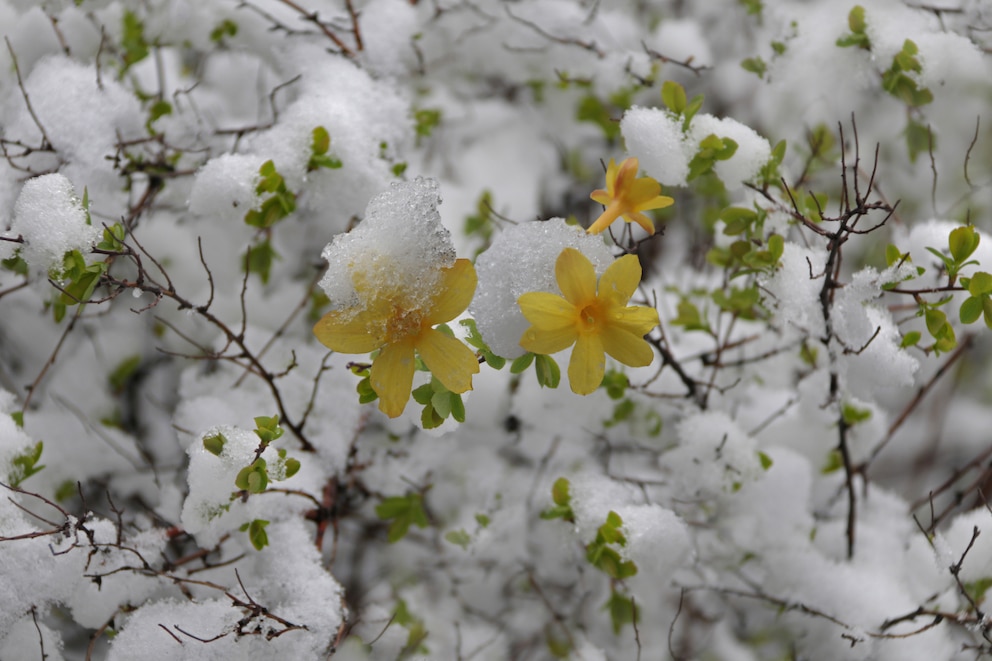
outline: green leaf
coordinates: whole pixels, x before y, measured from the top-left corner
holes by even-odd
[[[904,132],[910,160],[914,164],[919,154],[924,153],[929,153],[931,149],[936,149],[936,141],[932,131],[929,125],[925,125],[910,119]]]
[[[149,55],[149,48],[144,35],[144,24],[132,10],[125,9],[122,18],[122,30],[121,45],[123,52],[124,70],[128,68]]]
[[[555,504],[561,506],[570,506],[570,484],[568,480],[562,477],[557,479],[552,486],[552,499]]]
[[[312,137],[311,150],[313,155],[317,156],[322,155],[327,153],[330,147],[330,136],[327,130],[322,126],[316,126],[312,132]]]
[[[465,422],[465,409],[463,400],[461,395],[457,393],[449,393],[450,401],[451,415],[457,422],[461,423]]]
[[[429,523],[422,505],[422,496],[418,493],[412,493],[405,496],[393,496],[384,498],[375,508],[376,515],[380,520],[391,521],[387,536],[389,543],[395,543],[406,535],[411,525],[415,525],[420,528],[425,528]]]
[[[920,340],[922,336],[920,332],[916,331],[910,331],[904,335],[902,340],[900,344],[901,348],[907,348],[916,345]]]
[[[513,374],[519,374],[526,370],[534,360],[535,354],[528,352],[512,361],[510,371]]]
[[[253,419],[256,425],[255,433],[265,445],[279,438],[283,435],[284,431],[279,425],[280,418],[279,414],[272,416],[258,416]]]
[[[773,234],[768,237],[768,251],[772,258],[774,263],[777,264],[784,252],[784,246],[785,244],[784,239],[781,235]]]
[[[838,450],[834,449],[829,452],[827,458],[827,462],[821,470],[821,474],[829,474],[835,472],[843,467],[843,458],[841,454]]]
[[[221,434],[219,433],[214,435],[203,438],[202,442],[205,449],[212,454],[219,456],[222,452],[227,439]]]
[[[20,454],[14,456],[11,462],[11,468],[6,479],[7,483],[16,489],[25,480],[46,467],[37,463],[39,461],[43,451],[43,442],[39,441],[34,445]]]
[[[471,538],[468,533],[463,529],[450,531],[444,535],[444,540],[461,547],[461,548],[466,550],[471,540]]]
[[[927,309],[925,313],[925,320],[927,328],[931,335],[935,338],[939,337],[947,323],[945,313],[939,310],[931,309]]]
[[[356,386],[356,390],[359,395],[359,404],[365,404],[374,401],[378,399],[378,395],[372,387],[369,376],[366,376],[358,382]],[[429,399],[430,395],[428,393],[428,399],[424,402],[418,402],[424,404],[430,401]],[[429,384],[427,384],[428,389],[429,391]]]
[[[954,260],[959,264],[963,263],[972,255],[979,245],[981,236],[972,225],[966,225],[953,229],[949,235],[949,247],[950,253]]]
[[[412,397],[417,403],[423,406],[429,405],[435,393],[431,383],[427,383],[418,387],[412,391]]]
[[[251,544],[256,550],[260,551],[269,544],[267,533],[265,529],[270,523],[268,520],[254,519],[250,523],[244,524],[241,528],[242,531],[247,531]]]
[[[613,629],[615,635],[619,635],[625,625],[630,624],[634,624],[639,618],[638,611],[632,598],[613,590],[603,609],[609,612]]]
[[[864,34],[866,30],[865,11],[864,6],[857,5],[851,9],[848,15],[848,24],[851,31],[856,34]]]
[[[440,109],[430,108],[423,108],[415,111],[414,115],[416,135],[420,138],[423,137],[429,137],[435,128],[440,124],[442,117],[442,113]]]
[[[142,362],[142,357],[139,355],[132,355],[120,362],[108,376],[108,381],[111,391],[116,395],[120,395],[124,391],[138,371]]]
[[[992,298],[986,296],[982,298],[983,306],[984,318],[986,325],[989,329],[992,329]]]
[[[285,463],[285,475],[284,479],[290,478],[296,474],[301,468],[301,463],[297,459],[293,458],[288,458]]]
[[[667,108],[677,115],[682,115],[687,106],[687,98],[684,87],[678,83],[673,81],[666,81],[662,84],[661,93],[661,97],[663,102]]]
[[[232,37],[236,35],[238,30],[238,25],[234,22],[228,19],[225,19],[212,30],[210,34],[210,39],[215,43],[221,42],[226,35]]]
[[[983,296],[972,296],[965,300],[960,307],[959,314],[961,322],[965,324],[971,324],[978,320],[983,314],[984,311]]]
[[[559,367],[556,362],[552,357],[545,355],[537,355],[535,358],[535,368],[537,380],[541,387],[557,388],[560,383],[561,376]]]
[[[167,101],[160,99],[153,103],[149,110],[149,115],[148,124],[149,126],[155,121],[163,116],[170,115],[172,114],[173,110],[172,104]]]
[[[610,368],[605,374],[603,381],[600,386],[606,390],[609,397],[614,400],[622,399],[629,384],[628,377],[622,372]]]
[[[451,413],[451,405],[450,392],[445,389],[434,393],[431,400],[431,404],[436,412],[442,419],[446,419]]]
[[[748,57],[741,61],[740,65],[743,70],[756,74],[762,80],[767,70],[767,65],[759,55],[754,57]]]
[[[852,426],[868,420],[872,417],[872,410],[859,408],[851,404],[845,403],[842,407],[842,418],[845,424]]]
[[[241,469],[235,479],[235,486],[240,489],[252,493],[260,493],[266,490],[268,482],[267,465],[264,459],[258,457],[252,464]]]
[[[688,131],[691,121],[694,116],[702,107],[704,100],[704,96],[700,94],[692,98],[689,102],[684,112],[683,127],[683,131]]]
[[[984,294],[992,293],[992,274],[980,271],[974,274],[969,280],[967,287],[970,294],[977,296]]]
[[[765,453],[760,451],[757,453],[761,465],[763,470],[767,470],[771,468],[773,464],[773,460]]]

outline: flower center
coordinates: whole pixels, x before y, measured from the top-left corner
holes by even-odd
[[[579,322],[580,332],[597,332],[600,323],[601,313],[598,303],[594,302],[587,305],[581,309],[578,320]]]
[[[422,313],[418,310],[407,310],[398,305],[394,304],[392,311],[386,323],[386,334],[387,343],[392,343],[419,333],[422,325]]]

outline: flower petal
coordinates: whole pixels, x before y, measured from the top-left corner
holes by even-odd
[[[621,215],[623,209],[618,202],[613,201],[608,204],[606,208],[594,222],[587,229],[587,233],[596,234],[603,232]]]
[[[657,195],[657,196],[637,203],[635,206],[635,211],[642,211],[665,208],[674,204],[674,199],[670,197],[661,195]]]
[[[441,279],[426,318],[431,325],[442,323],[452,320],[464,311],[471,302],[477,285],[477,274],[471,262],[466,259],[459,259],[450,267],[441,270]]]
[[[425,329],[417,339],[416,345],[424,362],[433,375],[451,392],[462,393],[472,388],[472,375],[480,371],[478,360],[473,352],[462,342],[435,329]]]
[[[608,191],[603,189],[597,189],[590,194],[590,198],[595,201],[603,205],[607,205],[611,202],[612,198]]]
[[[607,167],[606,178],[607,192],[610,198],[616,197],[616,184],[619,168],[614,159],[611,158]]]
[[[602,382],[605,372],[605,356],[601,339],[597,333],[581,334],[578,338],[572,353],[568,369],[568,374],[571,388],[574,393],[582,395],[590,394],[598,388]]]
[[[576,306],[581,307],[585,306],[595,298],[596,284],[596,274],[592,263],[585,255],[573,248],[565,248],[556,260],[555,270],[557,282],[566,300]]]
[[[528,352],[547,355],[561,351],[575,343],[578,338],[578,332],[573,324],[562,328],[546,330],[537,328],[533,326],[526,330],[518,343]]]
[[[552,330],[575,325],[578,312],[574,306],[560,296],[546,292],[530,292],[518,297],[518,304],[525,318],[537,328],[544,330]]]
[[[639,168],[639,160],[635,157],[631,157],[623,161],[617,170],[614,193],[614,197],[630,198],[631,188],[635,183],[636,178]]]
[[[640,306],[631,306],[611,312],[611,323],[639,337],[646,335],[660,323],[658,312],[655,308]]]
[[[598,291],[599,297],[620,306],[625,306],[636,290],[641,280],[642,271],[637,255],[628,254],[616,260],[608,267],[599,280]]]
[[[652,200],[660,195],[661,189],[661,185],[654,179],[650,177],[643,177],[633,181],[630,185],[627,196],[630,206],[639,208],[643,204]]]
[[[636,211],[629,211],[624,214],[625,218],[629,222],[635,222],[643,228],[647,232],[650,234],[654,234],[656,230],[653,221],[643,213]]]
[[[370,384],[379,397],[379,409],[390,417],[398,417],[403,411],[411,394],[415,363],[414,342],[411,337],[398,342],[386,345],[373,362],[370,372]]]
[[[377,329],[384,327],[383,320],[374,319],[374,312],[366,310],[355,313],[353,308],[328,312],[313,327],[314,334],[320,342],[332,350],[343,353],[368,353],[382,346],[384,341]]]
[[[619,362],[632,367],[642,367],[650,364],[654,358],[654,353],[650,345],[641,337],[621,327],[614,325],[606,325],[601,331],[602,344],[605,352]]]

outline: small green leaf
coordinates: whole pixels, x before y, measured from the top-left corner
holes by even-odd
[[[228,19],[225,19],[212,30],[210,34],[210,40],[216,43],[221,42],[226,35],[232,37],[236,35],[238,30],[238,25],[234,22]]]
[[[20,454],[14,456],[11,462],[11,469],[7,476],[6,481],[15,488],[19,487],[22,482],[46,467],[37,463],[40,459],[43,451],[43,441],[38,441],[35,445]]]
[[[241,530],[248,532],[249,539],[252,545],[256,550],[260,551],[269,544],[266,528],[270,522],[266,520],[254,519],[250,523],[242,525]]]
[[[848,24],[851,31],[856,34],[864,34],[866,30],[865,11],[864,6],[857,5],[850,10],[848,17]]]
[[[552,499],[555,504],[561,506],[570,506],[570,484],[568,480],[562,477],[557,479],[552,486]]]
[[[971,324],[978,320],[983,315],[984,309],[983,300],[983,296],[972,296],[965,300],[960,307],[959,314],[961,322],[965,324]]]
[[[526,370],[534,360],[536,354],[530,353],[525,353],[525,354],[513,360],[511,364],[510,371],[513,374],[519,374]]]
[[[821,470],[821,474],[829,474],[835,472],[843,467],[843,459],[841,453],[835,449],[829,452],[827,458],[827,462]]]
[[[754,57],[748,57],[741,61],[740,65],[743,70],[756,74],[762,80],[767,70],[767,65],[759,55]]]
[[[613,590],[603,609],[609,612],[613,629],[615,635],[619,635],[622,630],[624,625],[633,624],[639,619],[638,611],[632,598]]]
[[[429,405],[435,393],[431,383],[427,383],[418,387],[412,391],[412,397],[417,403],[423,406]]]
[[[661,96],[663,102],[667,108],[677,115],[682,115],[687,106],[687,97],[684,87],[678,83],[673,81],[666,81],[662,83]]]
[[[205,449],[212,454],[219,456],[222,452],[227,439],[220,433],[203,438],[202,442]]]
[[[463,549],[467,549],[471,539],[468,533],[463,528],[458,530],[450,531],[444,535],[444,540],[461,547]]]
[[[905,334],[900,344],[901,348],[907,348],[916,345],[920,340],[922,336],[920,332],[916,331],[910,331]]]
[[[535,369],[538,383],[543,387],[557,388],[560,383],[561,376],[559,367],[554,359],[546,355],[537,355],[535,358]]]
[[[252,493],[261,493],[266,489],[268,482],[267,465],[264,459],[258,457],[252,464],[241,469],[235,479],[235,486],[240,489]]]
[[[976,297],[984,294],[992,293],[992,274],[982,271],[978,271],[970,279],[967,286],[969,293]]]
[[[766,453],[759,451],[758,453],[758,457],[763,470],[769,470],[773,464],[773,460]]]
[[[852,426],[868,420],[872,417],[872,411],[869,409],[865,409],[859,408],[851,404],[845,403],[842,407],[842,418],[845,424]]]
[[[116,395],[123,393],[126,388],[138,371],[142,362],[142,357],[139,355],[132,355],[120,362],[108,376],[108,381],[112,392]]]
[[[393,496],[384,498],[375,508],[376,515],[380,520],[391,521],[387,535],[388,543],[395,543],[406,535],[411,525],[415,525],[420,528],[425,528],[429,523],[422,505],[422,496],[418,493],[414,493],[404,496]]]

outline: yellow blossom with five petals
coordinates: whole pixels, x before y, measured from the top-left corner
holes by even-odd
[[[605,206],[604,211],[588,229],[588,233],[601,233],[620,216],[627,222],[636,222],[650,234],[656,232],[653,223],[642,211],[665,208],[675,203],[672,198],[660,195],[661,185],[655,179],[648,177],[637,178],[639,162],[636,157],[626,158],[619,166],[611,159],[607,169],[606,178],[607,189],[594,190],[589,197]]]
[[[372,288],[364,277],[353,277],[356,290],[366,302],[357,312],[352,308],[331,311],[318,321],[312,330],[319,341],[332,350],[343,353],[362,354],[380,350],[370,369],[370,384],[378,396],[380,410],[390,417],[397,417],[403,412],[411,393],[417,353],[434,376],[451,392],[462,393],[472,388],[472,375],[479,372],[478,360],[473,352],[464,344],[433,327],[454,319],[468,307],[475,292],[477,277],[474,267],[468,259],[458,259],[452,266],[441,270],[439,281],[426,305],[415,301],[399,287],[392,291]]]
[[[659,315],[654,308],[626,305],[639,284],[642,272],[636,255],[626,255],[612,263],[599,279],[598,288],[594,266],[586,256],[572,248],[566,248],[558,257],[555,268],[556,278],[563,296],[545,292],[530,292],[519,297],[518,303],[524,316],[532,324],[520,340],[521,347],[530,352],[540,354],[553,354],[575,344],[567,370],[572,392],[584,395],[595,391],[602,382],[605,371],[605,353],[627,366],[637,367],[649,365],[654,357],[652,347],[642,338],[659,324]]]

